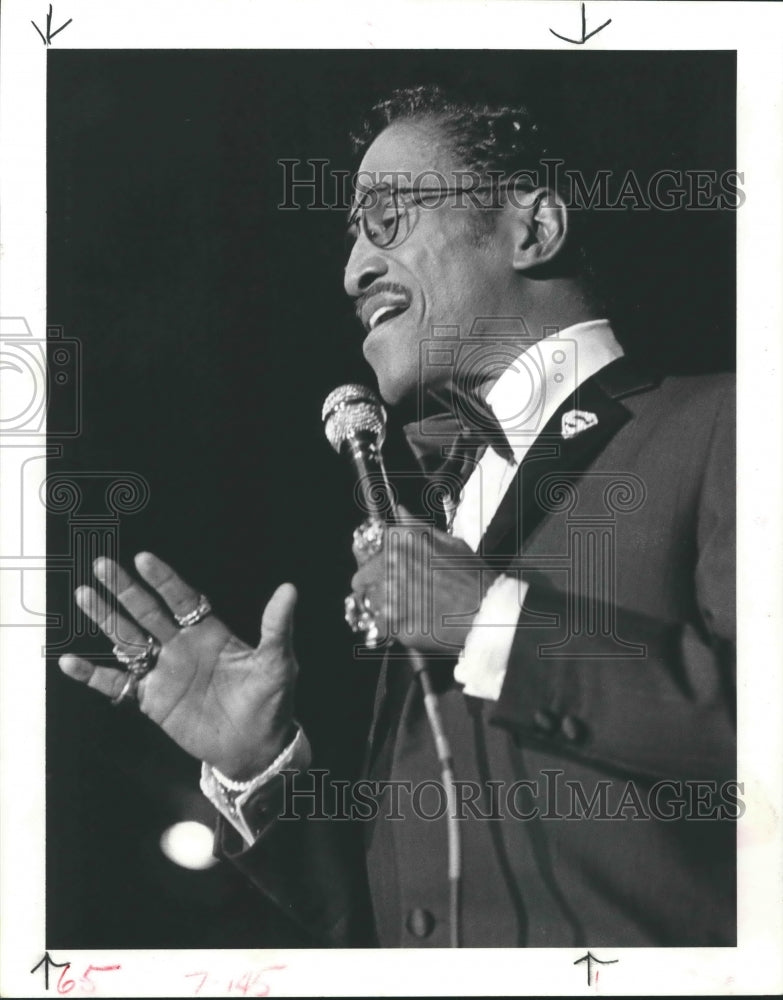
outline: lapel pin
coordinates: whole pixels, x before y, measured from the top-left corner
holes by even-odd
[[[598,417],[593,413],[588,411],[576,410],[572,410],[562,415],[561,432],[563,439],[569,439],[574,437],[578,434],[598,424]]]

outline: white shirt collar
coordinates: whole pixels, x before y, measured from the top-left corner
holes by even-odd
[[[575,324],[537,341],[521,353],[504,371],[487,394],[486,401],[505,434],[517,462],[521,461],[533,441],[556,411],[581,384],[605,366],[623,355],[623,350],[615,338],[608,320],[598,319]]]

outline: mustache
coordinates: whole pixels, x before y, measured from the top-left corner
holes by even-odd
[[[394,282],[376,282],[367,292],[355,300],[354,307],[356,316],[360,321],[362,317],[362,312],[367,302],[378,295],[386,293],[404,295],[409,301],[410,297],[408,290],[401,284]]]

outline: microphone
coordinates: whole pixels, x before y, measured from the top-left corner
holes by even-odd
[[[363,505],[371,521],[398,520],[394,492],[388,480],[380,450],[385,439],[386,411],[376,394],[369,388],[356,384],[346,384],[335,389],[327,397],[321,410],[327,438],[336,452],[347,456],[355,473]],[[448,807],[447,817],[450,943],[452,947],[460,947],[461,836],[456,817],[456,790],[452,755],[438,702],[423,654],[415,649],[407,649],[408,660],[421,685],[425,709],[440,766]],[[374,645],[368,630],[366,645]]]
[[[381,450],[385,437],[387,414],[381,402],[372,389],[356,384],[347,384],[334,389],[323,402],[322,413],[326,437],[336,452],[345,456],[350,462],[355,475],[362,504],[371,520],[396,519],[395,495],[389,482],[383,462]]]

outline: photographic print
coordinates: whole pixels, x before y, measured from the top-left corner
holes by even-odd
[[[774,404],[748,390],[747,367],[775,363],[765,315],[756,347],[743,338],[748,273],[770,274],[780,243],[763,247],[744,128],[759,129],[745,93],[746,43],[699,42],[689,20],[677,45],[629,43],[631,7],[625,4],[490,5],[499,19],[523,16],[534,31],[471,45],[466,4],[447,31],[412,3],[404,23],[369,19],[367,45],[340,36],[337,13],[327,45],[313,41],[317,16],[265,43],[216,38],[79,44],[79,9],[31,18],[29,42],[45,50],[45,168],[35,233],[46,307],[26,314],[3,289],[3,349],[17,394],[4,417],[4,461],[18,485],[4,516],[23,540],[4,565],[5,637],[40,643],[29,691],[9,682],[24,663],[4,656],[4,708],[13,730],[13,774],[41,775],[34,875],[40,940],[25,940],[24,981],[76,995],[275,995],[385,992],[378,969],[399,993],[458,990],[500,992],[721,992],[772,980],[775,970],[738,960],[765,920],[776,927],[772,773],[760,769],[754,712],[779,741],[773,700],[750,681],[746,642],[780,585],[771,576],[749,607],[746,530],[766,531],[770,559],[779,540],[770,525],[736,517],[766,488],[757,413]],[[5,822],[35,805],[5,790]],[[673,960],[673,980],[642,976]],[[659,17],[684,5],[639,5]]]

